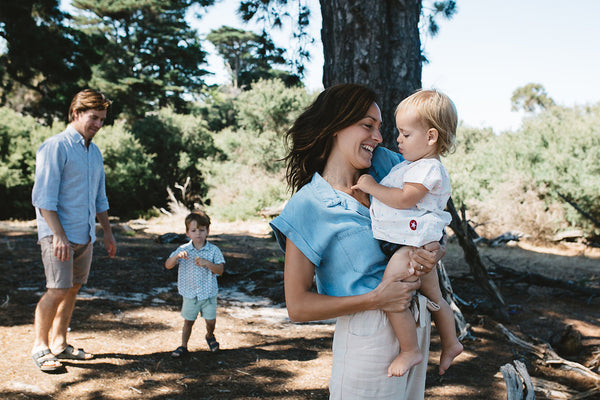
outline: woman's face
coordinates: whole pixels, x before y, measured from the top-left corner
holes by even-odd
[[[354,124],[339,131],[334,134],[334,142],[330,156],[330,158],[341,160],[348,163],[354,168],[358,170],[369,168],[371,164],[373,153],[378,144],[382,142],[382,137],[380,132],[381,122],[381,114],[379,108],[376,103],[373,103],[363,118]]]

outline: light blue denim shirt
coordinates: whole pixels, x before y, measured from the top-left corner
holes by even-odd
[[[105,176],[102,156],[98,147],[93,143],[86,147],[83,136],[69,125],[65,131],[49,138],[41,145],[36,154],[36,164],[35,181],[32,193],[32,204],[36,209],[36,213],[39,239],[53,234],[40,212],[40,208],[56,212],[69,241],[79,244],[85,244],[90,240],[95,241],[95,228],[96,214],[108,210],[109,206],[105,190]]]
[[[344,296],[364,294],[374,289],[381,281],[387,262],[386,258],[379,248],[379,243],[372,235],[369,209],[347,194],[332,188],[317,172],[311,181],[294,194],[280,215],[270,223],[281,248],[285,251],[285,242],[288,237],[294,244],[315,266],[316,283],[319,293],[334,296]],[[369,172],[377,181],[381,180],[396,163],[403,161],[401,156],[384,148],[377,148],[374,155],[372,166]]]

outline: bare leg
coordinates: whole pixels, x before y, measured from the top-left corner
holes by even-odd
[[[57,313],[58,308],[65,297],[68,289],[47,289],[46,293],[41,297],[36,307],[35,313],[34,326],[35,339],[34,340],[33,353],[49,348],[49,342],[50,330]]]
[[[212,320],[205,320],[206,324],[206,338],[209,338],[214,337],[214,333],[216,325],[216,319]]]
[[[73,288],[68,289],[63,299],[58,306],[51,330],[51,349],[54,354],[59,354],[68,346],[67,337],[67,333],[74,308],[77,294],[82,284],[74,284]]]
[[[182,347],[187,348],[189,340],[191,335],[192,329],[193,326],[195,321],[192,320],[192,321],[184,319],[184,323],[182,331]]]
[[[42,350],[49,349],[49,334],[58,309],[67,292],[67,289],[47,289],[46,293],[41,297],[36,307],[34,321],[34,333],[35,337],[32,352],[33,355]],[[54,367],[60,367],[62,364],[57,360],[53,362],[47,361],[44,365],[51,368]]]
[[[431,300],[439,305],[441,309],[431,313],[440,336],[442,346],[442,350],[440,358],[439,374],[443,375],[450,366],[452,362],[463,350],[463,346],[458,340],[456,333],[454,315],[452,310],[442,296],[435,267],[431,272],[421,277],[422,284],[420,290],[423,294]]]
[[[400,344],[401,353],[393,360],[388,369],[388,376],[402,376],[407,372],[415,365],[419,364],[423,358],[418,345],[415,320],[409,310],[398,313],[387,313],[388,317]],[[384,278],[392,274],[408,269],[410,260],[409,253],[410,247],[404,246],[394,253],[389,262],[384,273]],[[405,281],[414,281],[418,277],[412,276]]]

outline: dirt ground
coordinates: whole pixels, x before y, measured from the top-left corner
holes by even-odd
[[[95,245],[91,277],[79,296],[70,329],[70,343],[96,355],[92,361],[67,362],[65,372],[58,374],[46,374],[39,371],[30,358],[34,310],[45,283],[33,222],[0,222],[0,399],[287,399],[328,399],[333,321],[305,324],[290,323],[283,302],[283,258],[265,222],[233,224],[213,223],[210,240],[221,248],[227,261],[225,274],[221,277],[216,335],[222,350],[215,354],[210,353],[204,339],[204,327],[201,321],[194,327],[190,343],[191,356],[183,360],[173,360],[169,355],[179,344],[181,332],[180,301],[176,288],[176,271],[168,271],[162,265],[177,243],[158,244],[157,237],[168,232],[182,233],[181,220],[163,219],[151,222],[130,221],[126,224],[115,224],[118,252],[114,259],[107,258],[101,239]],[[444,262],[455,292],[465,303],[461,308],[470,326],[473,338],[463,341],[465,350],[442,379],[438,375],[439,339],[434,329],[429,361],[426,399],[506,399],[506,387],[499,371],[503,364],[522,359],[532,377],[552,381],[574,392],[562,398],[573,398],[575,393],[592,389],[599,383],[553,366],[541,365],[521,348],[509,342],[496,325],[498,321],[524,340],[549,342],[562,357],[587,366],[599,374],[600,346],[600,298],[564,289],[541,286],[493,273],[496,265],[564,280],[600,290],[600,250],[575,244],[541,249],[525,243],[498,248],[479,247],[479,251],[506,302],[509,318],[502,320],[472,277],[461,249],[451,241]],[[560,342],[561,334],[568,325],[581,335],[581,346],[570,350]],[[537,392],[536,399],[559,398],[552,394]]]

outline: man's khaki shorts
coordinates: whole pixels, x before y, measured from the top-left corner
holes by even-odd
[[[71,257],[66,261],[60,261],[55,257],[52,244],[53,240],[53,235],[42,238],[40,241],[42,260],[44,266],[46,278],[46,287],[54,289],[63,289],[72,288],[75,284],[79,284],[83,285],[87,283],[91,265],[93,248],[91,241],[86,244],[79,244],[71,243]]]

